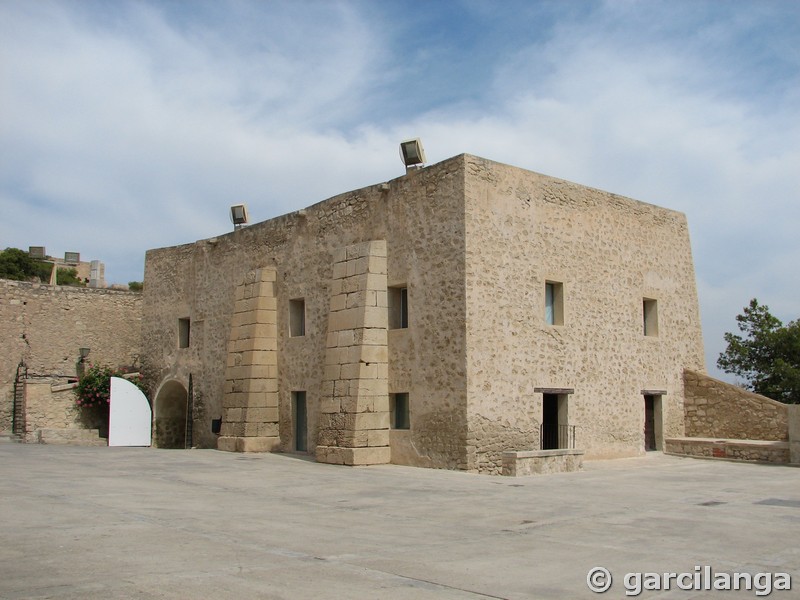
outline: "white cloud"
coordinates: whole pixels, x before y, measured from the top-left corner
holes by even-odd
[[[421,135],[432,163],[464,151],[684,211],[690,220],[710,368],[721,348],[721,332],[735,328],[734,316],[755,295],[784,319],[800,316],[800,245],[797,240],[800,143],[800,60],[791,30],[800,20],[800,10],[777,3],[728,3],[723,11],[714,3],[598,3],[510,4],[510,11],[480,16],[480,5],[468,2],[453,23],[473,22],[470,30],[440,30],[448,16],[441,4],[431,11],[438,20],[426,28],[427,13],[408,14],[397,4],[310,2],[153,3],[0,2],[0,195],[0,246],[47,245],[51,254],[73,249],[106,261],[108,276],[117,281],[140,279],[145,249],[192,241],[228,230],[227,207],[247,201],[253,219],[261,220],[314,203],[338,193],[401,175],[396,142],[411,135]]]

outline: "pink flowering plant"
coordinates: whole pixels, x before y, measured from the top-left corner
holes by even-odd
[[[123,377],[123,372],[104,365],[97,365],[91,364],[86,370],[75,391],[76,395],[76,404],[79,408],[92,409],[98,409],[108,408],[110,400],[110,377]],[[140,376],[128,380],[144,391]]]

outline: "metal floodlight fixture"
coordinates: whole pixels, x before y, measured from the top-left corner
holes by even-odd
[[[413,168],[421,168],[426,161],[424,150],[420,138],[414,138],[400,142],[400,149],[401,159],[407,170]]]
[[[81,362],[83,362],[88,356],[90,352],[90,348],[85,347],[81,347],[80,349],[79,347],[79,354]]]
[[[246,204],[240,204],[238,205],[234,205],[230,207],[230,213],[231,219],[234,225],[235,229],[237,229],[246,224],[247,224],[249,219]]]

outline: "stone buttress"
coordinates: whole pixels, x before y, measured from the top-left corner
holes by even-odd
[[[340,248],[334,254],[333,275],[323,377],[320,398],[319,433],[315,456],[319,462],[352,465],[380,464],[390,462],[389,429],[388,358],[387,336],[388,314],[386,241],[378,240]]]
[[[263,268],[248,273],[243,282],[237,286],[228,348],[223,405],[223,414],[218,449],[228,451],[251,452],[268,452],[279,447],[277,363],[277,306],[275,285],[276,271],[270,268]]]

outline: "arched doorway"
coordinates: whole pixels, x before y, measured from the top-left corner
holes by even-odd
[[[185,448],[187,405],[188,394],[186,389],[179,381],[171,380],[163,384],[157,394],[154,404],[154,422],[153,445],[160,448]]]

